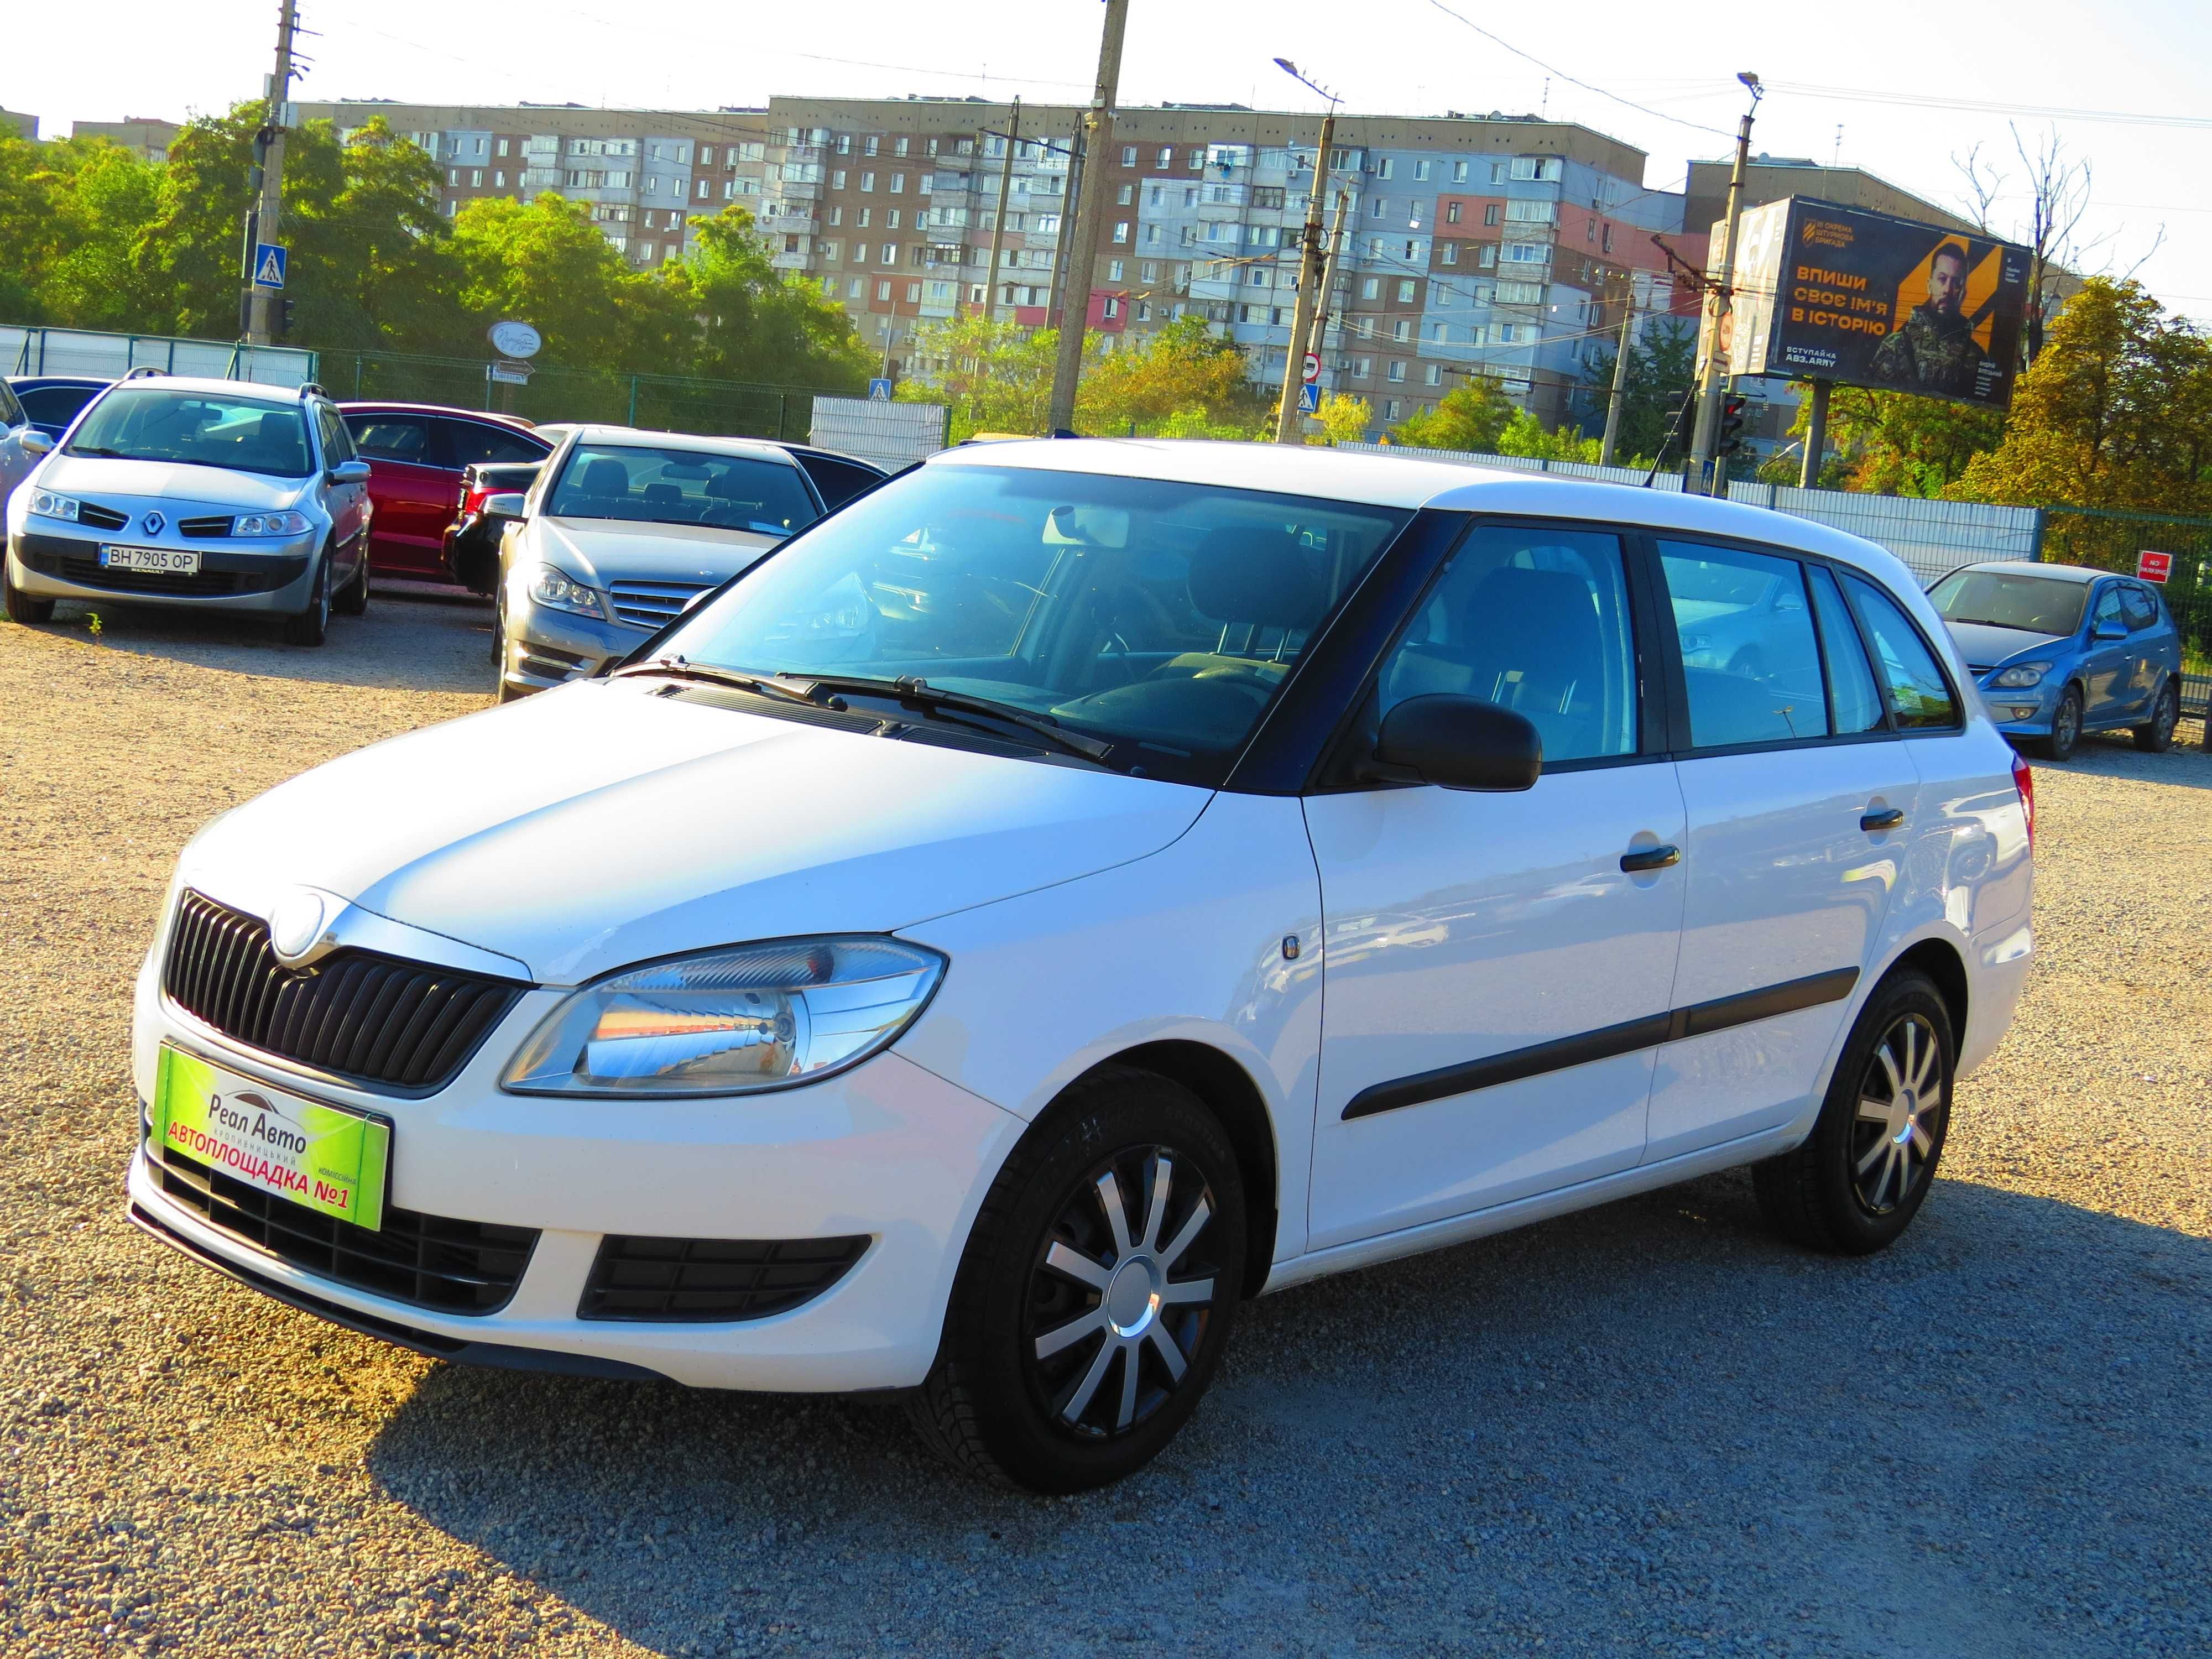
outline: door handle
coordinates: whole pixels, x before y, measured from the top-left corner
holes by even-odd
[[[1680,848],[1671,844],[1663,844],[1625,854],[1620,860],[1620,867],[1624,872],[1635,873],[1649,872],[1672,866],[1680,862]]]
[[[1869,833],[1883,831],[1897,828],[1904,823],[1906,815],[1902,808],[1890,808],[1883,811],[1866,812],[1860,819],[1860,828]]]

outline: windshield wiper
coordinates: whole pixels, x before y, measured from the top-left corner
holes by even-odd
[[[1034,714],[992,700],[931,687],[924,678],[904,677],[890,681],[857,677],[806,674],[802,677],[817,691],[843,691],[912,702],[933,713],[952,712],[978,716],[1010,724],[1027,731],[1063,750],[1102,763],[1115,744],[1069,730],[1050,716]]]
[[[1947,621],[1964,625],[1991,626],[2013,631],[2043,632],[2041,629],[1990,619],[1967,617],[1948,617]]]
[[[805,683],[790,681],[778,675],[755,675],[690,663],[681,656],[656,659],[616,670],[608,678],[650,674],[724,685],[816,708],[823,706],[821,699],[811,693]]]

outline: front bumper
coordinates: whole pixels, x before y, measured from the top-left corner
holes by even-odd
[[[671,1101],[573,1100],[503,1093],[495,1078],[514,1048],[563,994],[540,990],[526,995],[448,1088],[416,1100],[360,1090],[232,1043],[165,1000],[151,959],[137,986],[132,1057],[141,1099],[149,1099],[164,1040],[275,1086],[386,1115],[394,1124],[392,1203],[427,1215],[531,1228],[540,1234],[510,1299],[488,1315],[445,1313],[311,1273],[213,1224],[197,1208],[165,1193],[143,1146],[132,1156],[128,1186],[134,1220],[173,1244],[292,1304],[420,1351],[467,1361],[604,1375],[656,1374],[691,1386],[793,1392],[886,1389],[918,1384],[934,1359],[953,1274],[981,1199],[1024,1126],[1014,1116],[891,1053],[817,1085],[747,1098]],[[872,1241],[856,1265],[811,1302],[770,1317],[711,1323],[580,1318],[579,1305],[605,1234],[690,1238],[797,1239],[864,1234]]]
[[[571,679],[587,678],[629,654],[651,634],[649,629],[534,605],[526,596],[518,601],[511,586],[501,676],[502,684],[520,693],[546,690]]]
[[[59,533],[44,527],[9,537],[7,560],[8,580],[32,598],[222,610],[290,616],[304,611],[312,599],[319,532],[290,539],[236,544],[221,538],[191,541],[133,535],[123,531]],[[194,578],[102,569],[98,549],[105,544],[161,546],[199,553],[202,573]]]
[[[2048,676],[2036,686],[2015,689],[1996,688],[1984,680],[1977,681],[1978,692],[2000,732],[2013,738],[2048,738],[2057,702],[2053,692],[2058,682]]]

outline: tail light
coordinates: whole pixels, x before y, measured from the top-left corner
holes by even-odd
[[[2025,816],[2029,845],[2033,848],[2035,832],[2035,802],[2033,776],[2032,769],[2022,756],[2015,752],[2012,757],[2012,775]]]

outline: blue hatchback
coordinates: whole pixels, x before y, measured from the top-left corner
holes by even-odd
[[[2155,588],[2140,580],[2094,569],[2036,562],[1990,562],[1962,567],[1938,580],[1929,595],[1945,618],[1996,721],[2007,736],[2058,761],[2069,757],[2083,732],[2128,728],[2140,748],[2160,752],[2170,747],[2179,714],[2182,658],[2180,635]]]

